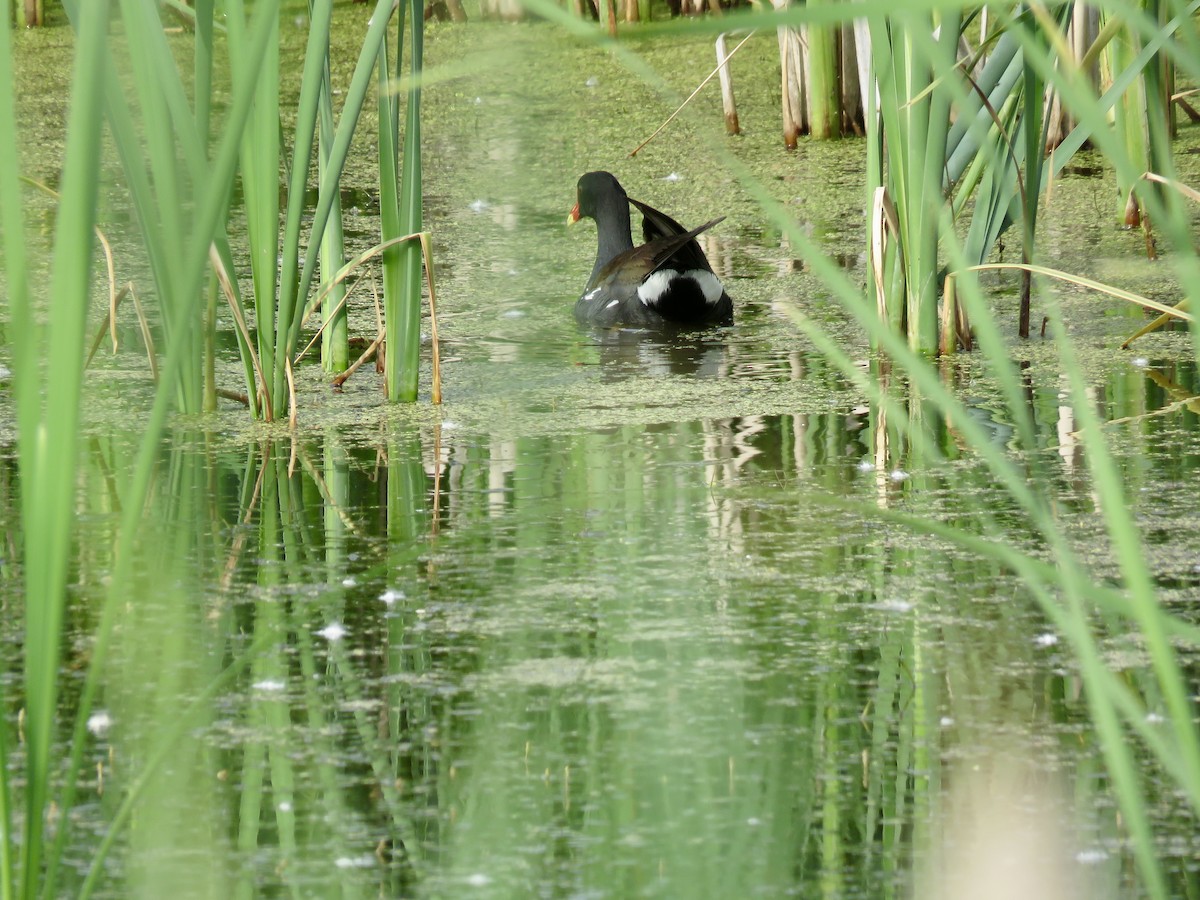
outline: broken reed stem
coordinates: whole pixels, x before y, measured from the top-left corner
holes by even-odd
[[[737,113],[730,69],[727,64],[729,56],[726,43],[727,33],[722,33],[716,38],[715,47],[718,67],[724,117],[727,134],[740,134],[740,126]]]
[[[113,341],[114,353],[116,352],[117,346],[115,335],[115,323],[116,315],[119,305],[129,290],[129,285],[111,296],[106,317],[101,323],[84,364],[85,369],[89,367],[105,337],[111,330],[114,336]]]
[[[289,416],[288,421],[289,429],[294,431],[296,429],[298,416],[297,412],[296,393],[293,368],[290,357],[285,357],[285,373],[288,386],[289,400]]]
[[[426,277],[429,295],[431,334],[431,403],[436,404],[442,403],[440,373],[440,353],[436,309],[436,298],[430,237],[429,232],[421,232],[420,236],[426,271]]]
[[[324,319],[310,340],[294,359],[294,364],[299,364],[308,352],[321,337],[329,324],[346,305],[351,294],[356,290],[361,280],[355,282],[346,292],[335,306],[328,317]]]
[[[216,396],[239,403],[244,406],[249,407],[249,399],[248,395],[244,393],[221,388],[216,388]]]
[[[111,247],[102,231],[98,228],[94,228],[95,233],[103,249],[108,277],[109,295],[109,319],[113,352],[116,353],[118,348],[118,341],[116,325],[116,311],[118,300],[118,292],[116,288],[116,282],[115,267]]]
[[[126,288],[133,303],[135,310],[147,355],[153,381],[157,384],[159,379],[159,372],[157,363],[154,339],[149,323],[132,282],[130,282]]]

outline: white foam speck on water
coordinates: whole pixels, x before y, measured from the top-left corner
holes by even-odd
[[[93,713],[88,719],[86,727],[91,734],[98,737],[102,737],[111,728],[113,721],[111,717],[107,711],[101,710]]]
[[[339,857],[334,860],[334,865],[339,869],[369,868],[374,866],[379,862],[374,856],[365,854],[356,857],[344,856]]]
[[[1043,633],[1036,636],[1034,639],[1035,644],[1040,647],[1049,647],[1057,645],[1059,640],[1058,636],[1052,633]]]
[[[285,682],[281,680],[271,679],[265,679],[252,684],[252,690],[263,692],[275,693],[284,691],[286,686]]]
[[[390,607],[399,601],[403,600],[407,597],[404,592],[396,589],[389,588],[382,593],[379,598],[384,604]]]
[[[890,477],[893,482],[902,482],[910,478],[910,474],[900,469],[895,469],[890,473]]]
[[[885,612],[902,613],[910,612],[913,608],[914,604],[909,601],[893,598],[888,598],[875,605],[875,608]]]
[[[335,642],[345,637],[348,633],[342,624],[335,621],[326,626],[316,633],[330,642]]]

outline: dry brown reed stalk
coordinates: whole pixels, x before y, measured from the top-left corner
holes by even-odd
[[[973,350],[973,338],[966,311],[958,300],[955,279],[947,275],[943,288],[943,300],[940,316],[941,331],[939,342],[939,355],[943,356],[954,353],[960,347],[967,351]]]
[[[373,358],[382,344],[384,339],[382,332],[367,348],[354,363],[351,364],[345,371],[334,378],[332,382],[333,386],[339,388],[366,362]]]
[[[131,281],[119,291],[112,293],[106,317],[101,323],[89,351],[84,367],[90,366],[104,338],[111,330],[114,335],[113,344],[114,354],[118,348],[115,336],[115,322],[120,303],[128,295],[133,303],[147,355],[148,363],[153,381],[157,383],[159,376],[154,339],[143,308]]]
[[[361,282],[360,278],[349,288],[315,332],[310,340],[295,357],[294,363],[299,364],[307,353],[321,337],[331,321],[347,304],[350,297]]]
[[[722,33],[717,37],[715,45],[726,130],[728,134],[741,134],[732,82],[732,78],[728,63],[729,55],[726,49],[727,33]]]
[[[436,311],[436,295],[434,279],[431,237],[430,232],[418,232],[394,238],[368,249],[341,267],[330,282],[326,283],[305,309],[304,320],[312,316],[319,308],[324,298],[334,286],[342,282],[367,261],[380,254],[389,247],[416,239],[420,241],[430,300],[431,337],[432,349],[432,382],[431,402],[437,404],[441,403],[440,358]],[[382,338],[376,339],[359,360],[345,372],[334,379],[333,384],[340,387],[357,369],[377,351]],[[320,336],[327,323],[322,323],[311,340],[296,357],[295,362],[299,362]],[[379,335],[383,334],[382,312],[376,295],[375,302]],[[339,309],[353,291],[352,288],[338,305]]]
[[[259,385],[258,392],[263,405],[264,421],[273,421],[274,413],[270,395],[258,355],[255,351],[251,336],[233,289],[231,281],[218,252],[215,244],[210,244],[210,262],[222,291],[225,296],[235,323],[250,356]]]
[[[427,284],[429,295],[431,335],[431,402],[438,405],[442,402],[440,370],[440,350],[437,321],[436,306],[436,297],[430,236],[428,232],[421,232],[422,251],[424,256]]]
[[[1159,318],[1134,334],[1120,346],[1125,350],[1133,340],[1159,327],[1173,317],[1190,323],[1195,319],[1190,313],[1187,298],[1174,306],[1169,306],[1147,297],[1081,276],[1048,267],[1023,263],[985,263],[947,274],[946,279],[948,283],[963,271],[976,271],[1013,269],[1047,277],[1103,294],[1161,313]],[[1045,329],[1043,321],[1043,337]]]
[[[146,351],[153,382],[158,383],[159,375],[154,338],[147,318],[133,283],[131,281],[124,290],[127,291],[133,304]]]
[[[1187,98],[1200,92],[1200,90],[1194,89],[1190,89],[1172,94],[1171,102],[1179,106],[1184,112],[1192,123],[1200,122],[1200,115],[1193,106],[1187,102]]]
[[[780,55],[783,132],[785,147],[790,150],[796,148],[799,136],[806,126],[806,112],[804,102],[805,91],[803,53],[800,36],[797,30],[783,25],[778,30],[778,38]],[[777,11],[787,8],[787,0],[772,0]]]
[[[285,358],[285,374],[288,387],[289,403],[289,414],[288,423],[289,429],[295,431],[298,419],[294,374],[292,364],[290,358]]]
[[[117,352],[118,346],[115,323],[117,311],[120,303],[128,293],[130,286],[126,285],[118,292],[112,293],[105,318],[101,322],[91,346],[85,362],[85,369],[89,367],[104,340],[105,335],[111,332],[112,338],[113,352]]]
[[[248,408],[249,406],[249,397],[246,393],[220,388],[215,389],[216,396],[238,403]]]
[[[899,232],[899,222],[897,213],[886,188],[881,186],[876,189],[873,197],[870,230],[869,260],[876,294],[877,314],[881,321],[888,321],[887,299],[883,279],[888,233],[895,234]]]
[[[703,88],[704,86],[721,72],[723,65],[719,63],[680,105],[649,137],[628,154],[630,158],[635,156],[667,127]],[[755,31],[751,31],[725,58],[726,63],[754,35]]]
[[[323,285],[313,298],[304,308],[302,322],[306,322],[320,307],[328,293],[335,287],[343,282],[361,266],[366,262],[390,248],[419,238],[419,233],[412,233],[387,240],[366,250],[354,258],[348,261],[336,272],[331,280]]]

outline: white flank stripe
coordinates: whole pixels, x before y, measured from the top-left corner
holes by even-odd
[[[719,300],[724,292],[723,286],[719,279],[711,272],[704,270],[692,270],[685,273],[685,277],[689,277],[698,283],[708,305],[715,305]]]
[[[722,283],[713,273],[705,270],[690,270],[683,273],[670,269],[660,269],[649,276],[638,288],[638,295],[643,305],[653,308],[675,280],[681,278],[686,278],[694,282],[701,292],[708,306],[716,305],[724,292]]]
[[[646,307],[654,307],[668,288],[672,280],[680,275],[676,270],[668,269],[660,269],[649,276],[638,288],[637,292],[640,300]]]

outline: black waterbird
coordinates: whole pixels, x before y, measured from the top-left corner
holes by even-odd
[[[593,271],[575,307],[575,318],[582,323],[605,326],[622,325],[685,329],[733,324],[733,305],[695,238],[723,220],[722,216],[689,231],[664,213],[629,197],[611,172],[596,171],[581,176],[577,188],[577,202],[568,216],[569,225],[586,216],[596,221],[598,232],[598,251]],[[644,245],[635,247],[631,238],[630,204],[642,212]]]

